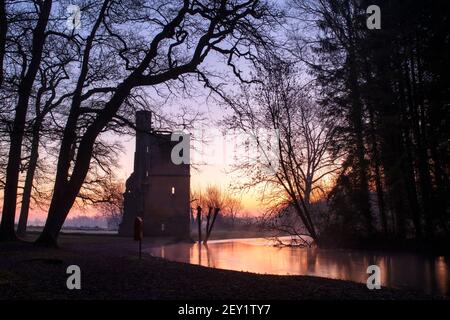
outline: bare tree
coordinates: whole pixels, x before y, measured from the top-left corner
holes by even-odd
[[[48,187],[54,179],[52,176],[55,171],[50,169],[62,137],[64,124],[67,118],[68,105],[74,94],[74,84],[71,75],[75,66],[81,59],[80,46],[84,40],[82,36],[66,28],[64,13],[67,3],[62,0],[56,1],[58,10],[49,19],[45,33],[45,38],[37,73],[29,95],[27,115],[23,130],[23,142],[21,148],[20,171],[26,173],[21,183],[22,174],[17,178],[18,189],[24,191],[16,195],[22,196],[18,232],[22,235],[26,230],[28,215],[32,201],[45,211],[48,207],[52,192]],[[25,6],[17,7],[10,3],[7,20],[11,22],[7,39],[8,49],[6,53],[4,85],[1,90],[3,101],[1,112],[2,133],[0,161],[7,161],[9,155],[3,147],[10,143],[5,134],[11,134],[13,120],[10,115],[17,104],[20,85],[28,67],[27,63],[33,55],[31,43],[33,37],[28,33],[36,19],[34,11]],[[112,170],[117,167],[116,160],[120,148],[117,144],[98,139],[93,147],[93,160],[90,165],[88,175],[77,198],[77,204],[87,204],[92,190],[99,192],[107,184],[103,182]],[[108,73],[100,67],[92,66],[93,72],[99,77],[113,77],[116,72],[113,68]],[[80,119],[76,130],[80,132],[89,122],[89,117]],[[110,131],[123,132],[123,123],[109,125]],[[82,10],[89,16],[89,11],[93,4],[92,2],[83,2]],[[88,102],[92,106],[102,103],[101,98],[96,97]],[[0,170],[0,180],[4,186],[6,172]],[[134,95],[132,100],[140,104],[139,95]],[[82,100],[87,100],[93,91],[88,91]],[[91,83],[90,79],[85,83],[86,87]]]
[[[95,206],[99,209],[102,216],[106,218],[108,224],[108,228],[115,230],[117,230],[122,220],[123,214],[123,203],[124,183],[119,181],[115,181],[113,180],[103,189],[103,193],[95,200]]]
[[[225,204],[225,198],[218,187],[210,185],[204,190],[197,190],[193,192],[194,197],[194,203],[196,204],[198,213],[200,213],[197,218],[199,225],[199,241],[201,241],[201,229],[202,221],[206,219],[205,232],[205,236],[203,239],[203,243],[206,244],[211,234],[213,228],[221,207]]]
[[[235,111],[235,115],[226,122],[228,126],[242,131],[252,138],[256,145],[256,155],[247,154],[237,166],[237,171],[248,176],[250,180],[240,187],[246,188],[262,185],[264,189],[263,200],[272,208],[270,212],[277,214],[287,207],[292,208],[312,238],[318,239],[317,229],[312,217],[310,204],[314,194],[324,191],[325,179],[340,168],[336,162],[336,157],[329,153],[329,149],[334,133],[332,126],[324,123],[326,119],[322,118],[319,110],[309,95],[307,90],[299,84],[293,65],[278,58],[270,56],[257,71],[259,81],[256,85],[243,86],[241,95],[237,98],[227,98],[227,101]],[[269,129],[272,138],[265,145],[259,133],[263,129]]]
[[[198,189],[193,191],[191,196],[193,200],[194,205],[201,208],[204,216],[200,216],[201,220],[206,221],[205,230],[205,236],[202,242],[206,243],[209,239],[217,219],[220,213],[224,216],[229,216],[234,221],[238,212],[242,206],[240,200],[227,191],[222,189],[218,186],[214,185],[208,185],[204,190]]]
[[[39,243],[54,245],[63,223],[79,192],[88,172],[93,150],[97,137],[107,129],[129,97],[139,87],[145,86],[157,89],[163,87],[172,90],[180,84],[184,87],[189,79],[188,75],[192,74],[211,85],[207,71],[202,64],[209,54],[224,55],[233,72],[240,78],[241,74],[234,61],[239,58],[248,59],[253,58],[252,47],[266,44],[269,38],[267,33],[274,20],[274,11],[264,2],[256,0],[242,1],[179,1],[143,3],[134,1],[112,1],[106,0],[97,6],[93,5],[93,19],[85,23],[89,29],[88,36],[82,43],[82,61],[74,91],[59,153],[53,195],[44,229],[38,240]],[[114,77],[105,78],[99,70],[118,70]],[[102,96],[102,101],[93,105],[89,105],[90,98]],[[148,30],[148,34],[143,35],[132,31],[139,25],[140,30]],[[83,125],[83,130],[77,130],[81,119],[90,120]]]
[[[69,78],[68,70],[69,64],[74,62],[78,57],[76,52],[67,49],[68,42],[60,39],[49,39],[43,54],[43,62],[40,66],[35,87],[35,92],[32,97],[34,108],[30,108],[30,113],[25,135],[29,136],[30,143],[23,146],[25,153],[28,153],[26,168],[26,173],[21,204],[20,215],[17,230],[18,235],[23,235],[26,231],[26,229],[35,174],[38,168],[39,154],[39,149],[45,148],[47,144],[41,140],[49,141],[53,140],[59,136],[61,131],[54,121],[49,115],[54,114],[58,108],[64,108],[64,103],[71,95],[70,91],[66,92]]]
[[[11,240],[16,238],[14,227],[14,222],[16,207],[17,191],[21,161],[22,143],[27,112],[34,81],[38,72],[42,57],[43,50],[46,38],[46,31],[52,6],[52,0],[47,0],[43,1],[36,1],[25,10],[35,10],[34,18],[37,21],[31,29],[31,35],[28,35],[29,26],[24,26],[22,32],[30,37],[30,57],[23,56],[23,62],[21,76],[18,86],[18,97],[11,129],[10,134],[10,140],[4,192],[2,218],[0,228],[0,239],[5,240]]]
[[[225,208],[222,212],[225,216],[229,218],[231,221],[233,227],[235,223],[238,216],[241,212],[242,208],[243,208],[241,200],[237,197],[229,196],[226,200]]]
[[[3,66],[4,56],[6,48],[6,38],[8,25],[8,21],[6,15],[6,11],[5,0],[0,0],[0,68],[1,66],[0,75],[0,89],[3,83]]]

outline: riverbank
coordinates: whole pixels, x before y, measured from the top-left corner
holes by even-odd
[[[145,254],[140,261],[137,256],[136,243],[129,239],[110,236],[73,236],[63,235],[60,242],[61,247],[57,249],[41,248],[29,243],[0,243],[0,299],[284,299],[293,300],[314,299],[361,299],[365,300],[380,299],[395,300],[432,299],[433,297],[410,291],[383,288],[379,290],[368,290],[365,285],[352,282],[305,276],[284,276],[264,275],[207,268],[183,263],[171,262]],[[68,290],[66,286],[67,275],[66,270],[69,265],[78,265],[81,269],[81,290]],[[151,245],[164,243],[168,239],[155,239],[144,243],[144,251]]]
[[[250,238],[269,237],[280,236],[279,231],[263,230],[257,226],[246,225],[233,228],[215,228],[211,234],[209,240],[245,238]],[[105,236],[109,235],[114,236],[118,235],[117,231],[98,228],[63,228],[60,234],[67,235],[77,235],[82,236],[86,235],[97,236],[95,235]],[[43,226],[33,226],[27,228],[27,239],[34,239],[42,232]],[[198,235],[196,226],[191,226],[191,238],[194,242],[198,240]]]
[[[418,253],[430,255],[450,255],[450,243],[448,239],[441,239],[423,240],[421,241],[412,239],[378,238],[372,238],[356,239],[335,241],[337,237],[333,238],[332,237],[328,239],[321,239],[320,245],[322,248],[335,249],[371,250],[375,250],[389,252],[403,252]]]

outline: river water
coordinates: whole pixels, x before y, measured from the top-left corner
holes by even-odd
[[[450,256],[429,256],[413,253],[405,253],[374,251],[289,247],[275,247],[272,240],[261,238],[253,238],[251,239],[234,239],[210,241],[207,246],[195,244],[181,243],[154,247],[149,249],[151,255],[174,261],[190,263],[208,267],[265,274],[292,275],[306,275],[355,281],[365,283],[368,277],[366,270],[369,265],[379,265],[381,272],[381,285],[389,287],[411,289],[430,294],[450,295]]]

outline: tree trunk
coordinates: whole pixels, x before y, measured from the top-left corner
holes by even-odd
[[[407,76],[399,74],[399,81],[400,117],[400,123],[402,123],[403,150],[402,173],[404,178],[407,195],[408,196],[409,208],[411,213],[417,239],[422,238],[422,230],[420,218],[420,209],[418,200],[414,167],[413,148],[413,143],[411,140],[411,127],[410,122],[408,119],[408,82],[405,83],[405,78],[407,81]],[[409,106],[411,106],[411,101],[409,101]]]
[[[356,151],[355,151],[358,181],[357,200],[357,206],[360,213],[365,218],[366,230],[369,236],[373,235],[374,231],[371,212],[369,194],[367,170],[368,168],[365,156],[366,151],[364,143],[363,112],[363,108],[358,87],[358,76],[356,68],[356,57],[354,52],[350,50],[347,63],[348,63],[348,77],[349,87],[351,91],[350,96],[351,109],[350,112],[350,125],[354,135]]]
[[[44,228],[36,243],[48,246],[57,246],[57,239],[64,222],[72,207],[88,173],[94,145],[96,139],[105,126],[112,118],[128,95],[132,87],[131,83],[135,79],[131,77],[120,85],[112,98],[105,106],[105,112],[101,113],[88,128],[81,139],[77,152],[75,163],[70,178],[69,175],[70,164],[72,157],[73,144],[76,138],[75,130],[77,122],[78,111],[73,109],[69,117],[65,129],[58,160],[57,170],[51,203],[49,208],[48,215]]]
[[[14,225],[16,208],[18,180],[20,171],[22,144],[25,124],[31,90],[41,61],[43,48],[45,41],[45,32],[52,5],[52,0],[46,0],[40,7],[39,19],[33,32],[32,49],[33,54],[26,74],[20,84],[18,93],[19,95],[18,102],[15,110],[15,114],[12,131],[10,135],[10,144],[4,192],[3,209],[0,230],[0,240],[16,240]]]
[[[205,237],[203,243],[206,243],[208,239],[208,236],[210,225],[212,209],[212,207],[209,207],[208,209],[207,220],[205,233]]]
[[[207,227],[207,232],[204,240],[203,243],[206,244],[209,239],[210,236],[215,222],[220,210],[220,208],[214,208],[214,212],[212,220],[210,225],[208,229]],[[209,216],[211,214],[208,214],[208,218]]]
[[[48,216],[43,230],[36,243],[48,246],[56,246],[59,233],[75,201],[79,191],[81,188],[89,169],[90,161],[92,155],[92,151],[94,140],[91,143],[86,145],[82,148],[80,147],[75,166],[71,177],[69,180],[63,181],[63,176],[68,176],[67,172],[57,172],[57,177],[58,183],[55,183],[52,199],[48,212]]]
[[[405,158],[403,162],[403,171],[410,210],[412,215],[412,218],[416,233],[416,238],[418,239],[422,238],[422,229],[420,219],[420,208],[418,199],[413,162],[411,151],[411,143],[408,137],[405,137]]]
[[[8,28],[6,14],[5,2],[4,0],[0,0],[0,69],[0,87],[2,86],[3,82],[3,69],[4,71],[3,64],[6,45],[7,26]]]
[[[34,178],[35,173],[39,156],[39,146],[41,125],[39,120],[38,119],[33,127],[32,144],[30,154],[30,158],[26,175],[22,199],[19,219],[17,231],[18,235],[25,236],[26,231],[29,212],[30,202]]]
[[[386,236],[388,232],[388,226],[387,221],[386,208],[384,199],[384,195],[382,182],[380,170],[380,162],[377,142],[376,140],[377,138],[375,134],[375,117],[373,107],[369,105],[370,111],[370,137],[372,145],[373,164],[374,170],[375,182],[378,204],[378,206],[382,228],[384,235]]]
[[[369,114],[369,121],[370,125],[369,130],[369,137],[371,146],[372,160],[372,166],[373,166],[378,207],[382,229],[385,236],[388,236],[388,219],[386,211],[386,207],[381,173],[381,163],[378,139],[380,138],[377,132],[379,121],[378,113],[375,112],[378,105],[383,105],[384,101],[384,98],[375,96],[375,98],[371,97],[370,93],[366,92],[366,96]],[[376,85],[376,81],[371,74],[371,66],[366,58],[364,65],[365,71],[365,77],[368,84],[366,91],[370,89],[370,85]],[[385,83],[381,86],[387,86],[387,79],[384,79]]]
[[[201,222],[202,224],[201,213],[202,209],[199,205],[197,208],[197,215],[198,233],[198,240],[199,244],[201,243],[202,239],[202,235]]]

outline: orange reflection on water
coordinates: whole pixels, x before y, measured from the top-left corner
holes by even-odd
[[[365,283],[368,277],[366,271],[368,266],[374,264],[379,266],[381,270],[381,286],[416,289],[428,293],[448,295],[450,286],[449,271],[449,257],[428,257],[416,254],[389,253],[330,249],[287,247],[274,247],[265,239],[260,239],[243,239],[212,241],[207,245],[182,243],[151,248],[150,253],[155,256],[161,257],[174,261],[185,262],[215,268],[252,272],[263,274],[296,275],[307,275],[338,279],[348,280]]]

